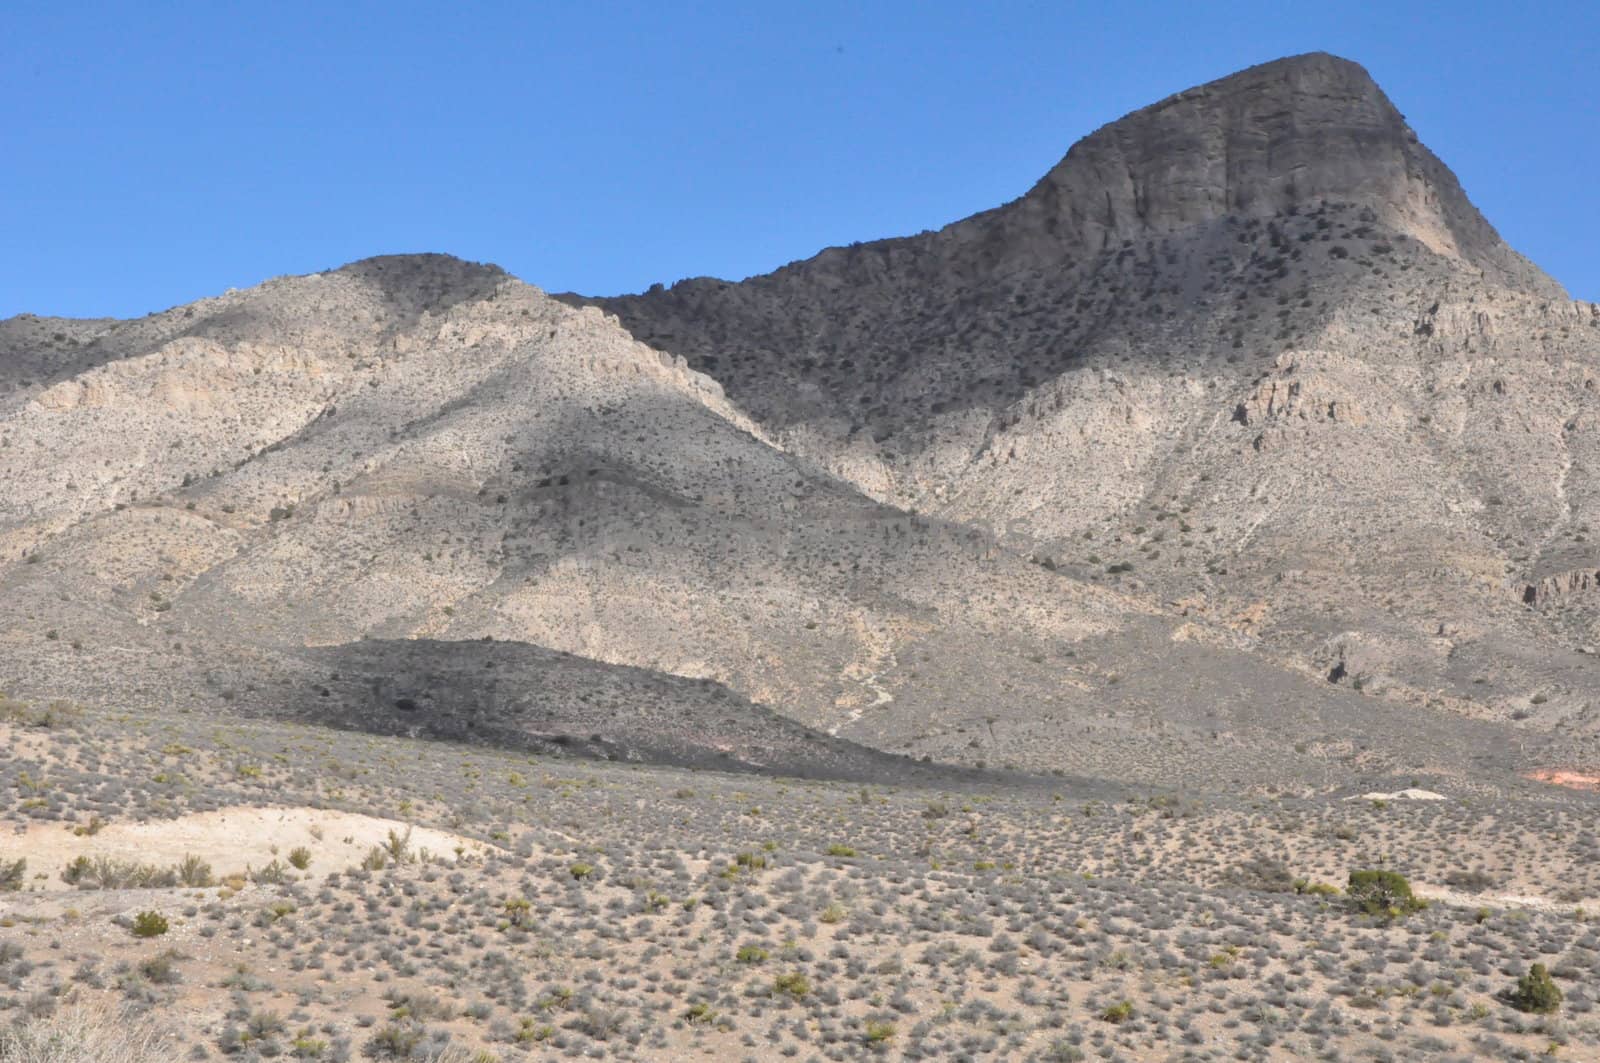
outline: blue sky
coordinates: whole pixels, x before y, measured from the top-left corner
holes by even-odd
[[[931,229],[1022,194],[1080,135],[1164,95],[1272,57],[1322,49],[1363,62],[1506,238],[1583,298],[1600,299],[1600,60],[1600,4],[1261,4],[877,3],[469,3],[81,4],[10,0],[0,21],[0,313],[135,316],[279,274],[316,271],[373,254],[431,250],[495,262],[543,288],[609,294],[694,275],[749,276],[838,243]]]

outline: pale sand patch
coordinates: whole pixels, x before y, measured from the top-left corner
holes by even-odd
[[[1414,894],[1433,903],[1465,908],[1530,909],[1548,913],[1572,913],[1580,909],[1592,912],[1596,907],[1596,898],[1587,898],[1574,902],[1559,902],[1549,898],[1531,895],[1500,893],[1466,893],[1446,887],[1412,883]]]
[[[401,821],[347,812],[299,807],[267,807],[234,807],[144,823],[108,823],[93,835],[74,835],[71,824],[33,824],[17,835],[0,835],[0,847],[8,856],[28,859],[29,889],[71,889],[58,878],[62,868],[79,855],[115,858],[166,867],[192,854],[209,863],[217,876],[263,867],[275,859],[286,862],[289,851],[302,846],[312,853],[308,871],[324,873],[355,867],[372,847],[385,844],[392,830],[403,837],[409,829],[411,852],[455,863],[460,848],[462,855],[481,854],[487,847],[479,841],[436,829],[405,824]],[[48,881],[33,878],[37,873],[48,873]]]
[[[1399,800],[1438,801],[1447,800],[1446,796],[1436,792],[1415,788],[1409,788],[1389,793],[1379,792],[1371,792],[1347,799],[1350,800],[1379,800],[1390,801]]]

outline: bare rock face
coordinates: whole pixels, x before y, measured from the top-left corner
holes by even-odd
[[[1321,52],[1270,62],[1178,94],[1128,116],[1083,139],[1013,210],[1015,228],[1050,231],[1091,253],[1116,248],[1122,241],[1171,234],[1225,219],[1272,218],[1335,201],[1372,211],[1378,223],[1482,272],[1495,282],[1559,296],[1559,289],[1505,244],[1467,199],[1453,174],[1423,145],[1376,83],[1359,65]]]

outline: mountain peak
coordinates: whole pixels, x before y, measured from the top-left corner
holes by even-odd
[[[1127,240],[1179,232],[1228,217],[1268,217],[1321,203],[1344,203],[1370,210],[1377,220],[1446,257],[1465,263],[1498,282],[1515,287],[1559,291],[1558,286],[1505,244],[1467,198],[1452,172],[1420,142],[1402,115],[1361,65],[1327,53],[1313,52],[1264,63],[1184,91],[1133,112],[1080,140],[1019,204],[1026,223],[1038,222],[1093,252]]]

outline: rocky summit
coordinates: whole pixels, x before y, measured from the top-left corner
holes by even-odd
[[[193,1052],[349,1058],[352,1014],[388,1022],[365,1046],[371,1058],[445,1059],[451,1037],[519,1060],[534,1052],[667,1060],[707,1052],[989,1058],[1511,1058],[1562,1045],[1593,1052],[1597,942],[1581,904],[1600,895],[1593,823],[1600,770],[1600,306],[1577,301],[1504,242],[1360,65],[1314,53],[1270,62],[1167,98],[1089,134],[1019,199],[929,233],[838,247],[742,282],[700,277],[626,296],[551,295],[496,268],[435,254],[378,257],[125,321],[16,317],[0,324],[0,796],[22,842],[0,841],[3,926],[64,919],[58,882],[112,891],[72,941],[98,949],[95,926],[137,927],[116,904],[168,906],[205,976],[246,1002],[191,1002]],[[300,980],[300,1041],[254,994],[245,917],[299,973],[296,920],[324,930],[311,967],[357,972],[344,998]],[[362,898],[465,963],[421,965],[382,945],[388,989],[355,911]],[[163,902],[159,889],[216,885],[118,859],[193,856],[244,866],[204,911]],[[1499,984],[1542,956],[1564,986],[1571,1025],[1525,1018]],[[278,817],[265,878],[225,845],[227,816]],[[321,894],[277,858],[279,839],[332,872]],[[536,989],[510,974],[499,941],[561,982]],[[1248,1030],[1222,1016],[1232,979],[1252,986]],[[34,967],[0,935],[0,971],[15,990]],[[431,831],[432,858],[412,850],[410,828]]]

